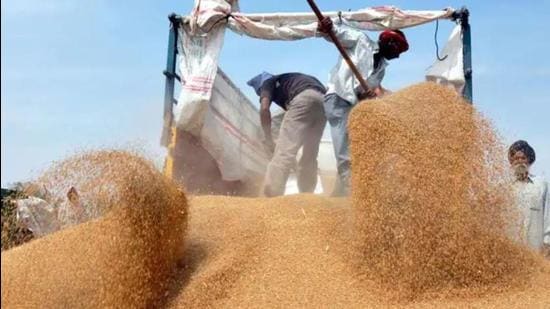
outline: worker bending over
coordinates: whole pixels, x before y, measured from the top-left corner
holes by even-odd
[[[349,196],[350,168],[349,145],[347,127],[347,121],[350,111],[357,102],[364,99],[370,99],[382,96],[387,91],[381,86],[381,82],[384,77],[385,69],[388,64],[387,60],[398,58],[400,54],[408,50],[409,46],[404,34],[398,30],[386,30],[380,34],[378,42],[373,41],[363,32],[355,29],[343,23],[334,26],[330,18],[326,17],[318,23],[318,29],[329,42],[328,32],[333,31],[368,85],[368,89],[365,91],[353,74],[347,63],[340,57],[339,61],[330,74],[327,93],[324,100],[325,114],[330,126],[337,166],[338,175],[332,196]]]
[[[298,163],[297,172],[298,187],[301,192],[313,192],[317,182],[317,159],[320,142],[326,122],[323,107],[323,97],[326,91],[325,87],[314,77],[299,73],[288,73],[275,76],[264,72],[247,82],[260,98],[260,112],[261,124],[264,132],[267,145],[275,151],[267,169],[264,182],[263,193],[269,197],[283,195],[286,187],[286,183],[291,169],[295,164],[298,151],[303,146],[302,155]],[[271,132],[271,119],[270,106],[273,101],[286,111],[281,126],[276,146],[274,143]]]

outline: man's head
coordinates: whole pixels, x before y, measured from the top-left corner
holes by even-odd
[[[518,140],[512,144],[509,148],[508,154],[508,158],[511,165],[517,178],[521,180],[527,179],[530,166],[535,162],[536,158],[535,151],[527,142],[522,140]]]
[[[409,47],[407,40],[403,32],[399,30],[385,30],[380,34],[378,43],[379,45],[379,52],[382,56],[388,60],[398,58],[400,54],[407,51]]]
[[[261,88],[265,82],[266,81],[274,77],[273,75],[264,71],[247,82],[247,84],[253,88],[258,96],[260,95]]]

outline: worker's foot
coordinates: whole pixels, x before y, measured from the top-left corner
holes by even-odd
[[[350,192],[349,181],[344,181],[339,177],[337,177],[331,197],[345,197],[349,196]]]
[[[341,191],[333,191],[331,195],[331,197],[348,197],[349,195],[349,190],[344,190],[346,191],[339,190]]]
[[[345,197],[349,196],[350,192],[349,188],[348,186],[340,185],[336,185],[331,195],[331,197]]]

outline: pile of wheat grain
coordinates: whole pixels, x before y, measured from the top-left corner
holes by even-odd
[[[356,107],[350,122],[352,144],[353,200],[322,197],[309,194],[272,198],[246,198],[203,196],[192,197],[188,211],[185,195],[144,160],[128,153],[107,151],[84,154],[55,165],[41,180],[56,194],[64,194],[69,186],[76,186],[100,217],[2,253],[2,306],[10,307],[225,308],[472,308],[550,308],[550,265],[510,239],[516,232],[516,214],[510,202],[505,166],[501,164],[501,146],[489,126],[473,109],[449,90],[430,84],[422,84],[404,90],[382,100],[366,102]]]
[[[185,195],[177,186],[155,170],[151,163],[130,153],[121,151],[99,151],[76,156],[53,166],[40,180],[45,183],[68,183],[76,185],[89,202],[98,203],[106,213],[101,218],[55,233],[2,253],[2,306],[31,308],[120,307],[151,307],[163,301],[164,294],[168,287],[168,280],[182,254],[187,223],[187,203]]]
[[[349,129],[351,141],[353,204],[357,233],[358,261],[361,268],[373,278],[385,285],[394,287],[402,297],[415,297],[423,293],[465,288],[480,291],[492,286],[498,288],[505,286],[524,284],[537,264],[537,259],[524,247],[512,241],[517,231],[519,222],[511,194],[505,152],[489,123],[455,92],[432,83],[423,83],[405,89],[383,99],[365,102],[356,107],[350,116]]]

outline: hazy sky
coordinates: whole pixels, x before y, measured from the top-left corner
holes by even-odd
[[[187,15],[194,1],[19,0],[1,1],[1,186],[34,176],[51,162],[79,150],[101,147],[136,145],[145,149],[161,163],[164,152],[159,143],[162,121],[164,79],[161,71],[165,68],[168,27],[167,15],[171,12]],[[528,140],[537,150],[536,173],[549,175],[550,171],[550,122],[550,68],[547,14],[550,10],[550,1],[339,1],[317,0],[318,5],[325,10],[353,10],[371,6],[390,4],[406,9],[420,10],[467,6],[471,12],[475,105],[493,121],[507,142],[520,138]],[[324,83],[337,58],[337,50],[321,38],[290,42],[274,42],[251,39],[228,32],[219,64],[254,103],[257,99],[245,81],[262,70],[276,73],[298,71],[316,76]],[[411,46],[410,51],[391,63],[383,83],[392,90],[423,80],[426,68],[435,60],[434,23],[405,30]],[[249,1],[240,3],[242,12],[293,12],[310,10],[305,0]],[[444,20],[440,23],[439,42],[443,46],[453,24]]]

